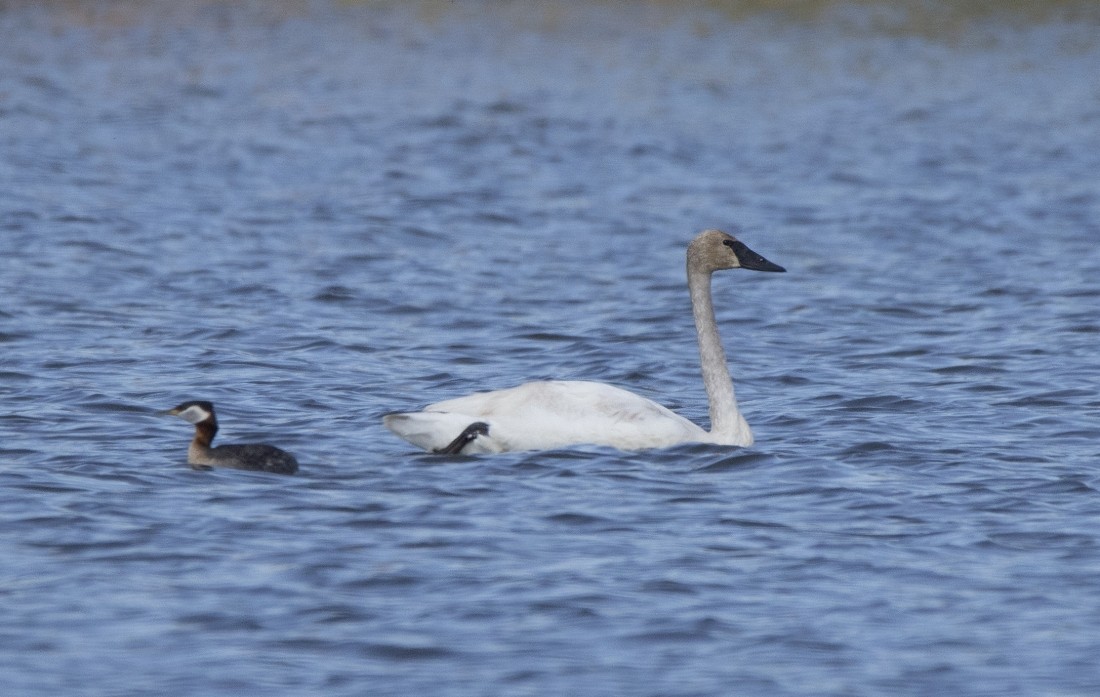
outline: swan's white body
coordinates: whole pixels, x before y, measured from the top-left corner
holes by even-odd
[[[488,434],[472,441],[461,452],[466,453],[554,449],[579,444],[607,445],[626,450],[664,447],[686,442],[706,442],[746,446],[752,443],[751,431],[739,412],[733,433],[708,432],[692,422],[655,402],[618,387],[590,381],[540,381],[527,383],[508,389],[478,393],[429,405],[421,412],[392,414],[385,417],[385,425],[404,439],[426,450],[441,451],[472,422],[483,422],[488,425]]]
[[[756,254],[728,234],[709,229],[695,238],[688,250],[688,281],[699,344],[703,379],[710,403],[710,432],[661,405],[619,387],[589,381],[543,381],[526,383],[509,389],[477,393],[432,404],[419,412],[385,415],[383,424],[400,437],[428,451],[445,451],[466,428],[477,422],[486,425],[488,430],[459,445],[454,452],[473,453],[554,449],[581,444],[604,445],[626,450],[665,447],[691,441],[744,447],[753,444],[752,432],[738,408],[722,345],[717,331],[710,291],[710,278],[714,270],[740,267],[768,271],[784,270]]]

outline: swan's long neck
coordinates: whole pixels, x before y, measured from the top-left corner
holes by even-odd
[[[724,444],[746,446],[753,443],[751,431],[739,410],[724,351],[717,327],[711,293],[711,273],[688,265],[688,283],[697,333],[703,382],[708,396],[711,426],[710,435],[714,442]]]

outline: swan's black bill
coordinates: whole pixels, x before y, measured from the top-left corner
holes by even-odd
[[[751,250],[743,243],[737,240],[728,240],[723,243],[731,248],[736,256],[741,267],[745,269],[769,272],[786,272],[785,268],[771,262],[759,254]]]

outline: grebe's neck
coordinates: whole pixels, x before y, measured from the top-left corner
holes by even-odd
[[[201,469],[205,465],[209,464],[212,450],[211,444],[218,430],[217,421],[211,418],[195,424],[195,435],[188,449],[188,461],[192,468]]]
[[[218,431],[218,425],[214,419],[210,418],[195,424],[195,435],[192,444],[207,448],[211,447],[212,442]]]

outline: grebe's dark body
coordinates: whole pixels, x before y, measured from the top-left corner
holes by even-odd
[[[187,401],[166,412],[182,418],[195,426],[195,435],[188,449],[188,463],[195,469],[219,467],[287,474],[294,474],[298,469],[298,463],[294,456],[276,447],[265,444],[232,444],[212,447],[212,442],[218,430],[218,426],[213,405],[210,401]]]

